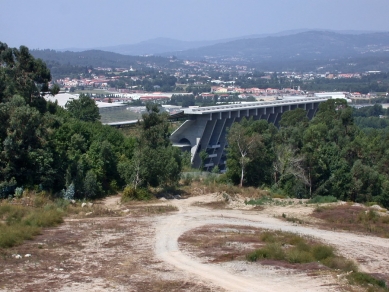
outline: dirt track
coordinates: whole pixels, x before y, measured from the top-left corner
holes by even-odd
[[[180,235],[189,230],[203,225],[214,224],[226,224],[241,225],[286,231],[307,235],[317,238],[336,247],[342,255],[355,260],[360,263],[361,270],[371,273],[386,273],[389,269],[389,240],[380,238],[352,234],[344,232],[332,232],[288,223],[275,218],[268,212],[261,212],[230,210],[215,211],[197,207],[192,204],[197,201],[205,201],[211,199],[209,196],[196,197],[185,200],[177,200],[172,203],[180,209],[177,214],[167,216],[156,223],[156,247],[155,251],[158,258],[172,265],[177,269],[185,271],[189,275],[196,275],[199,279],[206,280],[228,291],[339,291],[335,278],[313,278],[302,273],[290,273],[283,271],[274,271],[252,264],[245,263],[231,264],[207,264],[180,250],[177,241]]]
[[[243,210],[248,207],[243,204],[227,210],[215,210],[205,208],[195,203],[212,201],[218,198],[213,195],[204,195],[187,199],[160,201],[156,205],[175,205],[179,210],[171,213],[145,213],[141,205],[122,206],[118,204],[119,197],[108,198],[104,203],[106,207],[123,211],[124,217],[106,217],[69,219],[60,227],[47,229],[35,239],[15,248],[6,251],[0,259],[0,291],[203,291],[345,291],[342,279],[328,273],[316,274],[305,271],[281,268],[242,261],[234,261],[219,263],[210,263],[196,256],[193,252],[180,246],[178,239],[183,233],[198,227],[210,225],[229,225],[280,230],[308,235],[335,246],[342,255],[359,263],[360,269],[366,272],[389,275],[389,240],[387,239],[350,233],[321,230],[308,225],[297,225],[277,219],[282,213],[301,218],[307,218],[313,208],[298,204],[287,206],[268,206],[262,211]],[[15,254],[32,254],[31,258],[16,259],[10,255]],[[143,206],[148,211],[153,205],[148,204]]]

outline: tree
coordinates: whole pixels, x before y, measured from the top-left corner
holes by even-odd
[[[53,168],[53,152],[49,145],[49,140],[48,125],[45,117],[40,114],[38,110],[26,104],[25,100],[19,96],[15,96],[5,103],[0,103],[0,182],[9,181],[14,181],[19,185],[29,185],[40,184],[44,187],[52,188],[53,179],[55,172]]]
[[[281,182],[289,176],[293,177],[298,181],[302,182],[305,185],[309,185],[310,183],[308,178],[305,173],[303,166],[304,162],[304,155],[296,155],[296,150],[292,149],[289,145],[285,144],[281,144],[276,146],[275,155],[276,159],[273,164],[274,174],[274,181],[276,186],[279,186]]]
[[[250,132],[248,127],[245,127],[244,123],[234,123],[228,132],[228,137],[227,137],[229,149],[229,154],[233,155],[233,153],[238,154],[239,158],[240,172],[240,187],[243,187],[244,177],[246,165],[253,159],[255,151],[260,147],[261,142],[261,138],[259,134],[255,132]]]
[[[45,101],[43,97],[46,93],[57,94],[59,89],[57,85],[50,89],[48,84],[51,80],[51,74],[45,63],[40,59],[35,59],[30,53],[27,47],[22,46],[18,49],[14,48],[10,48],[4,43],[0,43],[0,102],[5,101],[16,94],[24,98],[27,104],[30,105],[36,106],[40,112],[45,111]]]
[[[92,99],[84,94],[79,95],[79,99],[75,99],[67,102],[66,106],[65,106],[71,115],[73,117],[80,120],[88,122],[92,122],[96,121],[100,119],[100,115],[98,107],[93,99]]]
[[[205,163],[206,158],[207,160],[208,155],[205,149],[204,149],[199,152],[199,156],[201,160],[200,169],[202,171],[204,167]]]
[[[119,167],[120,174],[127,184],[132,185],[135,189],[139,186],[148,187],[148,186],[157,187],[174,186],[180,178],[180,174],[182,167],[182,156],[179,149],[172,146],[169,137],[169,126],[167,118],[167,114],[159,111],[158,105],[154,104],[146,104],[147,112],[143,115],[143,119],[141,127],[142,131],[135,150],[134,155],[131,159],[122,158]]]

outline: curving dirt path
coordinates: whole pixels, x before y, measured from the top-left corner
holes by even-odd
[[[214,264],[204,263],[199,259],[179,249],[178,238],[185,232],[204,225],[213,224],[231,224],[286,231],[307,235],[317,238],[336,247],[341,254],[348,258],[353,259],[360,263],[360,269],[366,272],[386,274],[389,269],[389,240],[381,238],[354,234],[345,232],[337,232],[322,230],[307,226],[296,225],[282,221],[264,212],[233,210],[210,210],[192,205],[198,201],[203,202],[213,200],[210,195],[195,197],[184,200],[176,200],[169,202],[180,209],[176,214],[162,217],[155,225],[155,251],[157,258],[173,266],[186,274],[190,278],[194,277],[201,281],[205,281],[228,291],[341,291],[338,280],[331,277],[310,277],[306,273],[273,269],[256,264],[242,263]]]

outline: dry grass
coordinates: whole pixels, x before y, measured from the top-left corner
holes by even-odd
[[[193,181],[190,185],[186,186],[181,186],[180,189],[187,194],[191,196],[196,196],[208,194],[213,193],[225,193],[231,196],[239,194],[243,199],[248,198],[268,196],[270,195],[270,192],[257,188],[251,187],[247,187],[241,188],[237,186],[224,184],[215,182],[205,184],[204,182],[200,181]]]
[[[5,248],[14,246],[20,244],[25,240],[31,239],[40,233],[42,228],[46,227],[55,226],[63,222],[63,212],[50,205],[46,206],[45,208],[39,209],[22,205],[17,205],[5,203],[0,204],[0,221],[5,223],[0,223],[0,248]]]
[[[179,242],[182,246],[187,248],[196,253],[199,257],[204,258],[211,262],[223,262],[238,259],[244,260],[247,252],[251,251],[255,248],[260,246],[259,235],[261,231],[259,229],[239,226],[226,226],[212,225],[210,226],[204,226],[185,233],[179,238]]]
[[[312,215],[314,217],[323,220],[324,223],[319,224],[322,228],[347,230],[347,231],[367,233],[370,235],[389,238],[389,216],[381,214],[373,210],[367,208],[347,205],[343,205],[339,206],[334,206],[320,207],[316,208]]]

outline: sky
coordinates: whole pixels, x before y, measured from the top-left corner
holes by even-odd
[[[6,43],[11,47],[27,46],[32,49],[48,49],[87,48],[104,47],[125,44],[131,44],[155,38],[162,37],[191,41],[223,39],[255,34],[266,34],[298,29],[317,29],[371,31],[389,31],[389,0],[33,0],[0,0],[0,42]]]

